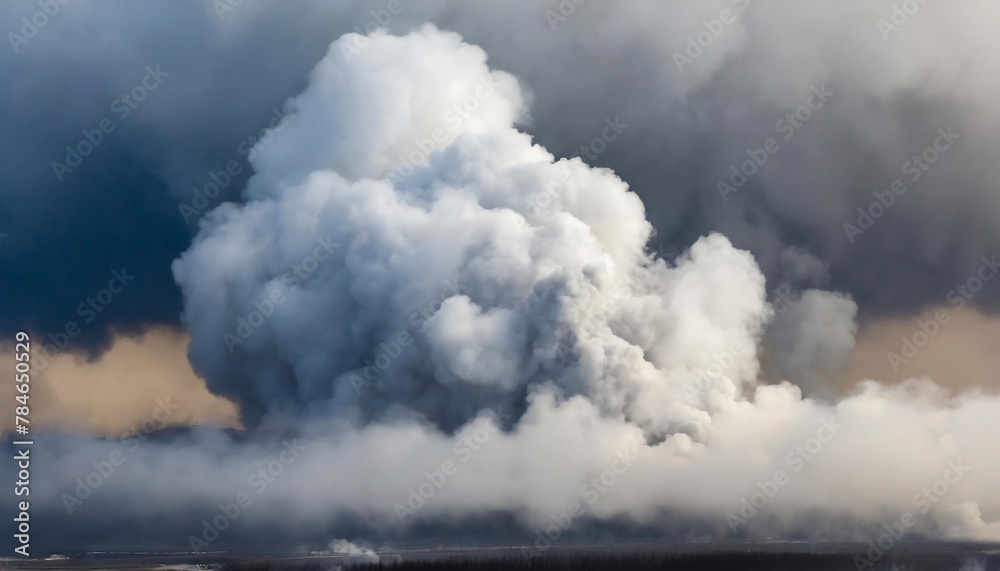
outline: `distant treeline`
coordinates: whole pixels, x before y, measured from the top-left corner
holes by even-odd
[[[1000,556],[972,556],[960,553],[917,554],[913,553],[888,554],[877,561],[868,560],[864,554],[813,554],[807,553],[733,552],[729,553],[605,555],[581,555],[526,557],[515,556],[465,559],[455,558],[421,561],[365,563],[351,563],[344,566],[344,571],[543,571],[635,571],[658,570],[685,571],[830,571],[869,570],[878,571],[899,569],[909,571],[1000,571]],[[222,571],[308,571],[330,568],[330,562],[255,561],[226,565]]]

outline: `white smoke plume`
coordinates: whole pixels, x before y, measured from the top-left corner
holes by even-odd
[[[588,167],[579,159],[557,161],[514,126],[526,113],[526,99],[513,76],[487,68],[485,52],[453,35],[428,26],[407,36],[342,37],[315,70],[311,87],[289,104],[300,119],[259,153],[249,207],[215,212],[192,248],[174,267],[185,295],[194,362],[214,389],[237,398],[245,410],[274,412],[302,407],[365,424],[366,456],[390,449],[375,436],[390,412],[416,413],[421,421],[446,430],[466,425],[485,409],[527,409],[488,452],[440,500],[438,510],[556,510],[616,453],[631,447],[645,450],[632,478],[643,484],[607,503],[606,514],[651,518],[661,508],[724,512],[740,502],[719,490],[738,491],[747,475],[770,465],[769,461],[830,418],[845,426],[823,456],[778,500],[791,514],[804,508],[845,509],[837,491],[853,490],[849,504],[866,511],[900,506],[889,499],[905,488],[893,478],[932,484],[952,459],[970,462],[982,473],[993,460],[981,455],[955,424],[973,401],[938,404],[930,388],[916,385],[890,393],[876,385],[830,409],[805,399],[790,384],[754,388],[759,374],[757,347],[772,311],[765,299],[764,280],[751,257],[717,234],[701,239],[672,267],[644,252],[651,230],[639,201],[613,173]],[[798,328],[775,328],[781,350],[802,355],[780,359],[803,370],[838,367],[853,344],[855,307],[843,296],[810,291],[787,313]],[[317,237],[330,237],[342,246],[232,354],[224,350],[223,332],[279,284],[274,279],[308,255]],[[449,282],[458,286],[415,327],[411,307],[436,301]],[[490,465],[522,476],[488,493]],[[905,445],[883,435],[894,416],[911,442]],[[921,442],[920,435],[941,422],[947,434]],[[712,376],[704,375],[720,355],[732,354]],[[365,378],[365,362],[379,369],[375,382]],[[400,331],[413,339],[410,347],[398,347]],[[828,324],[840,316],[847,320],[834,334]],[[537,495],[523,489],[524,481],[546,492]],[[861,436],[878,427],[878,439]],[[554,438],[563,453],[549,449]]]
[[[888,389],[874,382],[833,404],[806,398],[795,384],[762,384],[759,348],[775,312],[767,301],[764,276],[751,256],[718,233],[702,237],[673,262],[656,259],[645,249],[652,233],[641,201],[613,171],[591,167],[579,158],[558,160],[516,128],[527,116],[530,97],[514,76],[489,68],[485,51],[428,25],[405,36],[349,34],[334,42],[303,93],[287,104],[297,118],[257,152],[246,206],[226,204],[205,216],[194,244],[173,266],[184,295],[191,361],[213,391],[239,403],[246,425],[264,430],[295,429],[307,450],[242,515],[239,525],[301,529],[345,518],[382,531],[506,512],[530,530],[582,505],[585,519],[659,525],[672,517],[760,537],[809,530],[857,537],[912,511],[915,534],[999,539],[1000,495],[994,483],[1000,460],[987,436],[1000,434],[1000,397],[968,394],[952,398],[925,379]],[[183,513],[243,490],[262,450],[200,435],[184,443],[146,445],[99,493],[118,508],[108,517],[145,519]],[[853,342],[855,305],[843,295],[810,291],[798,302],[779,340],[798,370],[834,365]],[[40,495],[62,510],[61,496],[106,444],[43,452],[61,476],[39,484]]]
[[[345,540],[339,539],[330,543],[330,550],[334,553],[348,556],[351,561],[360,561],[377,563],[379,559],[378,555],[372,550]]]

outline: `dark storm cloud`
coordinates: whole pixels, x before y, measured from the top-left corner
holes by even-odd
[[[14,52],[6,41],[0,53],[0,125],[0,149],[5,160],[0,176],[0,232],[7,234],[0,247],[0,333],[7,338],[14,330],[29,329],[40,338],[52,334],[51,344],[94,352],[107,345],[112,329],[130,335],[154,325],[179,325],[180,296],[170,276],[169,263],[188,245],[202,214],[224,201],[237,199],[249,175],[248,150],[288,97],[303,85],[306,73],[328,41],[287,43],[280,24],[267,33],[230,36],[202,2],[139,5],[125,1],[103,4],[69,3]],[[30,18],[41,9],[35,2],[10,2],[0,7],[4,31],[22,35],[22,17]],[[122,293],[97,299],[116,270],[136,276]],[[213,191],[213,182],[223,187],[212,199],[195,199],[194,189]]]

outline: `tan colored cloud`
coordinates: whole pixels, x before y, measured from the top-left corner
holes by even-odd
[[[239,427],[238,410],[232,402],[210,393],[193,371],[186,357],[188,335],[165,329],[156,329],[139,338],[120,338],[94,363],[73,354],[59,354],[41,371],[31,372],[30,419],[32,431],[52,430],[86,432],[116,437],[135,430],[142,422],[147,427],[204,425],[224,427]],[[13,429],[16,391],[13,383],[3,383],[0,387],[0,425],[5,433]],[[15,364],[13,347],[5,347],[0,356],[0,369],[13,375]],[[32,340],[32,351],[37,352],[41,338]]]
[[[907,379],[928,376],[937,384],[955,392],[978,388],[991,392],[1000,392],[1000,317],[984,315],[971,308],[957,310],[953,307],[935,307],[914,318],[882,320],[871,323],[861,329],[847,366],[832,377],[831,382],[837,388],[850,391],[863,379],[872,379],[890,383],[897,383]]]
[[[188,335],[158,328],[139,338],[119,338],[99,360],[90,363],[78,355],[60,354],[42,371],[33,371],[30,397],[32,429],[89,432],[114,437],[135,430],[140,423],[153,421],[161,402],[179,406],[161,425],[168,426],[200,426],[239,427],[238,410],[232,402],[210,393],[191,368],[186,356]],[[970,309],[933,308],[914,318],[879,320],[862,327],[847,366],[827,379],[830,387],[843,394],[849,393],[863,380],[872,379],[895,384],[914,377],[929,377],[937,384],[956,392],[978,388],[992,392],[1000,391],[1000,317],[987,316]],[[0,384],[0,426],[5,433],[13,429],[16,394],[13,383]],[[15,364],[11,346],[0,354],[0,369],[13,373]],[[940,327],[934,335],[928,334],[926,344],[920,333],[934,330],[933,321]],[[908,338],[916,349],[904,352],[904,343]],[[947,322],[934,319],[945,311]],[[892,362],[889,355],[893,353],[903,359]]]

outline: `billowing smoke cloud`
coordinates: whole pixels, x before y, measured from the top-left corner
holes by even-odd
[[[679,521],[719,534],[846,536],[865,539],[883,524],[906,520],[913,535],[995,539],[1000,503],[993,479],[1000,462],[986,436],[1000,431],[1000,398],[979,394],[949,395],[926,380],[888,388],[871,381],[837,403],[805,398],[795,384],[762,384],[759,352],[770,321],[781,372],[804,377],[840,364],[854,340],[856,306],[846,295],[810,290],[776,315],[755,258],[720,234],[706,234],[669,262],[648,253],[653,230],[640,200],[616,174],[576,158],[558,159],[516,127],[529,119],[528,85],[487,65],[485,51],[428,25],[406,36],[349,34],[334,42],[303,93],[286,104],[297,119],[257,152],[245,205],[226,204],[207,214],[191,247],[172,267],[183,292],[191,361],[212,391],[232,399],[263,441],[284,430],[294,442],[236,444],[219,434],[197,432],[173,444],[145,443],[80,507],[65,496],[117,444],[68,442],[40,450],[39,510],[69,522],[64,537],[89,542],[128,520],[133,534],[148,530],[177,534],[175,544],[208,536],[202,526],[245,489],[249,499],[225,537],[234,540],[267,530],[268,536],[335,538],[502,517],[527,530],[552,523],[553,514],[571,513],[579,522],[610,522],[675,529]],[[263,465],[274,478],[254,479]]]
[[[185,320],[192,334],[191,358],[212,389],[238,399],[249,422],[267,407],[326,400],[368,419],[402,402],[448,428],[466,423],[483,407],[519,406],[530,386],[552,382],[569,395],[582,394],[597,400],[603,409],[636,421],[658,436],[705,417],[673,386],[689,366],[740,345],[744,358],[721,372],[730,379],[696,398],[708,402],[716,391],[728,396],[757,374],[753,348],[769,310],[763,299],[765,281],[751,258],[717,235],[701,240],[674,268],[649,259],[644,249],[652,230],[638,198],[611,172],[590,168],[580,159],[558,161],[511,125],[524,111],[524,101],[514,77],[487,69],[483,50],[460,43],[459,37],[428,28],[405,38],[374,35],[363,50],[346,61],[342,52],[359,38],[343,37],[316,69],[311,87],[289,103],[299,120],[259,153],[249,193],[256,199],[245,208],[226,207],[210,214],[193,246],[174,267],[186,300]],[[424,322],[414,329],[411,307],[437,302]]]
[[[829,396],[831,391],[825,384],[824,373],[829,374],[842,368],[855,344],[857,308],[853,301],[843,295],[815,290],[808,290],[797,301],[782,300],[781,310],[769,328],[766,342],[771,349],[768,359],[772,366],[766,377],[791,381],[800,386],[809,396]]]

